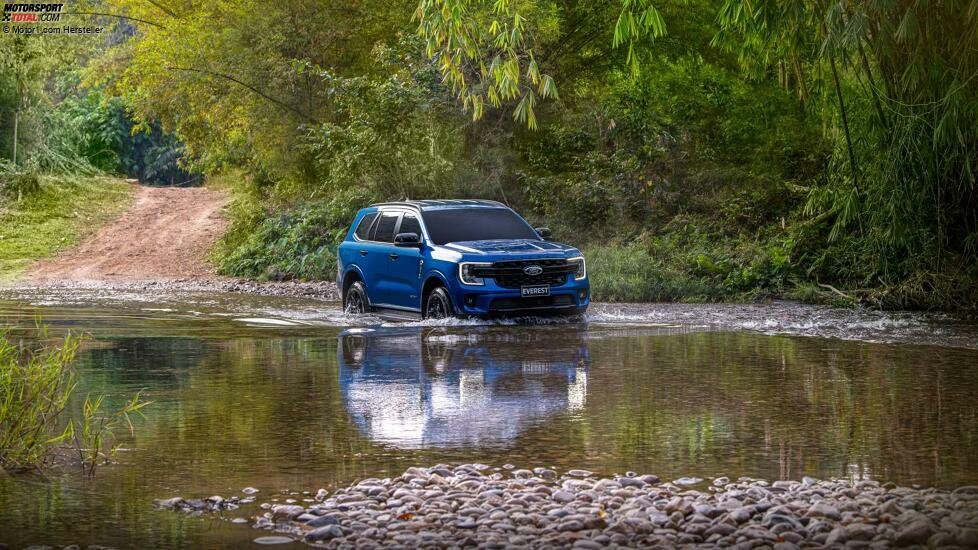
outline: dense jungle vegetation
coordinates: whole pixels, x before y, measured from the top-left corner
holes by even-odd
[[[0,153],[12,159],[12,113],[29,122],[16,160],[0,167],[7,196],[31,185],[32,174],[90,169],[143,176],[148,169],[204,174],[234,195],[231,229],[213,255],[224,273],[249,277],[327,279],[335,275],[334,248],[355,210],[373,201],[402,198],[475,197],[502,200],[588,254],[597,300],[712,300],[783,296],[895,307],[978,308],[978,79],[978,4],[963,1],[621,0],[314,0],[194,2],[187,0],[103,0],[84,9],[113,31],[83,47],[77,37],[0,37]]]

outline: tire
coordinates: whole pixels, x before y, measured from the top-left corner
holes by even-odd
[[[369,307],[369,303],[365,287],[361,281],[354,281],[347,290],[344,297],[344,313],[354,315],[367,313]]]
[[[447,291],[444,287],[435,287],[429,294],[426,303],[424,314],[424,319],[440,319],[454,316],[454,309],[452,305],[451,299]]]

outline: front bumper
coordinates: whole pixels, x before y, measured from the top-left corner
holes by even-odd
[[[585,277],[581,280],[572,280],[561,285],[550,287],[550,295],[545,297],[521,297],[520,289],[499,287],[492,279],[487,279],[484,285],[478,286],[464,285],[457,281],[453,290],[453,300],[458,314],[465,316],[487,317],[493,316],[540,315],[573,315],[585,312],[590,302],[589,280]]]

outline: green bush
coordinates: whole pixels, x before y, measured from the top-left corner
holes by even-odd
[[[250,229],[247,224],[253,223],[254,210],[245,205],[247,198],[238,204],[239,228],[231,227],[230,240],[239,239],[237,243],[225,242],[223,255],[218,254],[219,271],[223,274],[269,280],[301,279],[314,280],[334,280],[336,271],[336,251],[358,209],[371,202],[363,191],[351,190],[334,196],[330,201],[305,204],[298,208],[277,213],[263,219]]]
[[[719,231],[706,229],[708,222],[684,220],[671,223],[655,236],[646,235],[629,242],[591,245],[584,247],[594,299],[600,301],[676,301],[697,302],[755,298],[782,294],[792,287],[799,274],[790,257],[790,244],[777,239],[757,240],[743,236],[721,237]]]
[[[81,339],[69,334],[57,345],[50,344],[47,326],[38,322],[34,329],[15,336],[5,328],[0,330],[0,468],[9,471],[37,470],[46,466],[55,450],[70,444],[73,451],[67,456],[79,458],[80,464],[89,476],[94,475],[98,465],[109,458],[115,450],[114,433],[123,423],[132,431],[131,414],[142,414],[141,409],[151,403],[142,400],[139,392],[116,411],[107,411],[102,408],[104,396],[86,396],[78,418],[62,419],[76,386],[76,376],[72,367]]]
[[[65,427],[60,418],[75,387],[75,377],[71,367],[80,342],[77,337],[68,335],[59,346],[46,346],[33,343],[47,337],[46,328],[39,325],[36,336],[30,339],[16,338],[5,330],[0,331],[0,467],[8,471],[34,468],[42,466],[52,448],[60,444],[71,436],[70,428],[57,433],[58,426]]]

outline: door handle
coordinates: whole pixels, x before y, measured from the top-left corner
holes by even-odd
[[[397,260],[399,256],[398,254],[394,253],[390,253],[388,257],[392,260]]]
[[[366,250],[360,250],[359,253],[362,256],[366,256],[368,253],[368,251]]]

